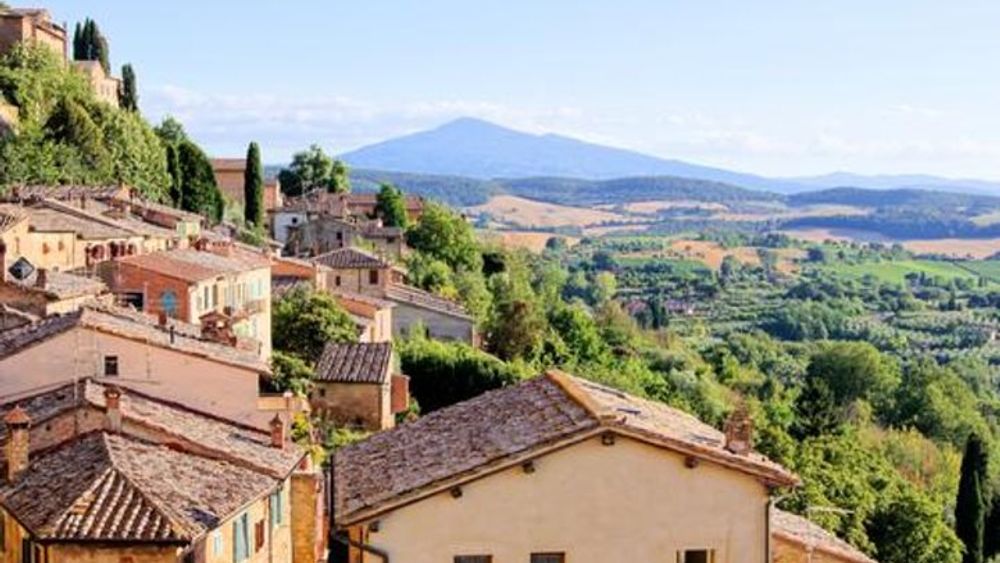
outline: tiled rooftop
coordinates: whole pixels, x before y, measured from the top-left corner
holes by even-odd
[[[200,338],[196,331],[183,323],[170,321],[175,328],[173,339],[168,329],[158,326],[156,320],[142,314],[122,308],[89,304],[78,311],[45,318],[28,325],[0,332],[0,358],[8,357],[31,345],[45,340],[75,327],[80,326],[162,347],[265,374],[270,372],[269,367],[254,353]]]
[[[454,316],[472,320],[472,318],[460,304],[426,291],[411,286],[400,284],[389,284],[385,291],[385,298],[396,303],[404,303],[445,313]]]
[[[433,413],[340,450],[335,455],[335,512],[338,523],[345,524],[402,499],[413,500],[437,487],[472,478],[481,472],[503,466],[542,447],[550,446],[603,429],[619,431],[658,446],[701,458],[758,476],[771,483],[789,485],[797,482],[796,477],[780,466],[757,454],[741,456],[724,449],[721,433],[693,417],[662,404],[633,397],[605,387],[558,372],[549,373],[518,385],[490,392]]]
[[[46,282],[44,287],[37,287],[38,269],[34,269],[29,277],[19,280],[12,276],[8,275],[9,282],[30,291],[37,291],[58,299],[67,299],[87,295],[97,295],[107,290],[106,286],[100,280],[65,272],[61,272],[49,270],[46,273]]]
[[[878,563],[850,544],[837,537],[832,533],[803,517],[780,510],[773,509],[771,515],[772,534],[797,544],[811,551],[820,551],[836,557],[840,560],[849,561],[855,563]]]
[[[312,259],[315,262],[333,269],[379,269],[390,268],[391,264],[383,259],[368,252],[355,248],[341,248],[317,256]]]
[[[166,276],[193,282],[211,279],[222,275],[242,273],[257,269],[270,268],[270,261],[259,253],[252,253],[233,249],[229,257],[212,251],[203,251],[187,248],[125,257],[116,261],[122,264],[127,264]]]
[[[385,382],[390,368],[392,353],[392,346],[391,342],[371,343],[340,343],[330,342],[326,346],[322,355],[316,366],[316,376],[319,381],[339,383],[367,383],[380,384]]]

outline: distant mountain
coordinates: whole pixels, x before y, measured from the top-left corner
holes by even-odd
[[[598,180],[642,176],[669,176],[721,182],[746,188],[786,192],[798,191],[803,187],[789,181],[773,179],[678,161],[663,159],[623,149],[604,146],[553,134],[536,135],[517,131],[474,118],[462,118],[430,130],[388,140],[347,153],[340,157],[350,165],[359,168],[486,179],[538,177],[560,177]]]
[[[789,182],[815,188],[855,187],[881,190],[888,189],[916,189],[988,195],[1000,195],[1000,182],[994,182],[972,179],[953,179],[928,175],[910,174],[886,175],[862,175],[845,172],[834,172],[834,173],[818,176],[789,178],[785,179]]]

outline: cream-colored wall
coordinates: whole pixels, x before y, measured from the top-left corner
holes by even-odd
[[[221,363],[85,328],[75,328],[0,360],[0,396],[23,392],[43,386],[68,381],[76,377],[103,376],[104,355],[117,355],[120,376],[106,379],[128,385],[144,392],[186,404],[192,407],[258,424],[261,418],[256,408],[258,389],[258,374],[251,370]]]
[[[47,563],[122,563],[126,561],[133,563],[176,563],[180,550],[176,547],[171,546],[153,547],[132,546],[128,547],[97,547],[92,545],[78,544],[54,544],[46,547],[47,553]]]
[[[206,280],[192,285],[189,290],[189,312],[186,321],[198,325],[200,317],[210,311],[221,311],[227,306],[232,306],[235,312],[241,311],[251,302],[259,302],[259,310],[234,327],[238,335],[255,339],[261,343],[260,357],[270,358],[272,346],[271,331],[271,275],[269,266],[232,275],[223,276],[210,280]],[[214,286],[218,288],[218,300],[213,303],[205,302],[206,287],[211,301]]]
[[[681,455],[619,436],[613,446],[604,446],[598,436],[536,459],[534,473],[525,473],[519,466],[462,486],[462,497],[456,498],[446,491],[379,517],[379,532],[369,534],[368,543],[388,551],[394,563],[440,563],[461,554],[492,554],[495,562],[527,561],[532,552],[564,552],[572,563],[675,563],[678,549],[711,548],[716,550],[715,563],[765,563],[765,548],[767,491],[758,479],[705,462],[688,470]]]
[[[775,536],[772,542],[773,558],[773,563],[852,563],[852,560],[822,551],[818,551],[810,549],[798,543],[792,542],[781,537]]]
[[[283,506],[283,515],[281,524],[274,528],[270,526],[270,513],[269,496],[265,496],[249,506],[244,511],[225,521],[214,530],[205,535],[195,547],[197,561],[207,563],[234,563],[234,536],[233,521],[245,512],[249,515],[250,558],[243,560],[252,563],[292,563],[292,500],[290,479],[286,479],[282,484]],[[263,519],[265,523],[266,541],[260,550],[254,552],[255,544],[254,535],[255,523]],[[214,538],[217,534],[221,539],[221,548],[217,554],[214,549]]]
[[[388,280],[388,270],[378,270],[378,282],[374,284],[370,283],[370,270],[366,269],[330,269],[327,275],[326,287],[332,291],[336,292],[338,288],[342,290],[371,295],[380,295]],[[340,279],[340,285],[336,283],[338,276]]]

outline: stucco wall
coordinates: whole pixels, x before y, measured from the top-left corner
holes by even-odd
[[[773,563],[853,563],[848,559],[832,555],[823,551],[812,551],[808,549],[800,544],[792,542],[780,537],[775,537],[772,542],[773,558]]]
[[[233,521],[245,512],[249,515],[250,557],[246,561],[253,563],[292,563],[292,499],[290,478],[282,483],[282,493],[284,501],[282,522],[276,528],[271,528],[269,497],[265,496],[249,506],[246,510],[225,521],[213,531],[208,533],[194,549],[198,563],[229,563],[233,562],[234,546]],[[255,523],[263,520],[265,532],[265,543],[260,549],[255,551]],[[219,541],[218,545],[220,549],[216,551],[216,536]]]
[[[278,241],[282,243],[287,242],[289,227],[296,225],[304,224],[307,220],[307,216],[305,212],[275,211],[273,221],[273,237]]]
[[[688,470],[682,456],[619,436],[614,446],[604,446],[598,437],[536,459],[534,473],[525,473],[519,466],[462,486],[462,496],[456,499],[447,491],[379,517],[379,532],[369,534],[369,544],[388,551],[394,563],[437,563],[461,554],[493,554],[493,561],[527,561],[531,552],[563,552],[573,563],[674,563],[678,549],[715,548],[715,563],[765,563],[767,489],[753,477],[707,463]]]
[[[257,423],[261,422],[256,406],[258,391],[258,374],[251,370],[232,366],[84,328],[76,328],[0,360],[0,396],[23,392],[46,385],[68,381],[76,377],[103,376],[104,355],[117,355],[120,376],[106,380],[119,382],[147,393],[183,403],[204,410]]]
[[[394,336],[401,336],[407,334],[412,326],[421,323],[427,330],[431,338],[442,340],[454,340],[472,343],[473,339],[474,326],[471,320],[456,317],[429,309],[417,307],[402,301],[395,301],[395,306],[392,313],[392,332]]]

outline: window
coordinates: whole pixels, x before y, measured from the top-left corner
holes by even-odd
[[[677,563],[715,563],[715,550],[705,549],[691,549],[677,552]]]
[[[211,539],[212,551],[213,556],[221,556],[223,551],[223,539],[221,531],[217,530],[212,533]]]
[[[175,318],[177,315],[177,298],[176,293],[170,290],[166,290],[161,295],[161,307],[164,313],[169,317]]]
[[[341,285],[341,276],[337,275],[336,277],[335,275],[335,286],[340,287]]]
[[[211,308],[210,289],[208,286],[205,286],[203,292],[203,299],[205,307],[203,308],[207,309]]]
[[[379,274],[378,270],[373,269],[369,271],[369,284],[375,285],[378,284],[379,278]]]
[[[119,376],[119,367],[118,356],[114,355],[104,356],[104,374],[106,377]]]
[[[284,509],[283,486],[273,493],[270,497],[269,501],[272,529],[279,526],[283,523]]]
[[[250,552],[248,515],[244,513],[238,517],[233,522],[233,558],[236,563],[239,563],[248,559]]]
[[[530,563],[565,563],[565,554],[561,552],[550,552],[548,553],[534,553],[530,555]]]
[[[492,563],[492,555],[461,555],[454,557],[454,563]]]
[[[263,547],[265,543],[265,522],[262,518],[261,520],[255,523],[254,530],[254,551],[259,552]]]

